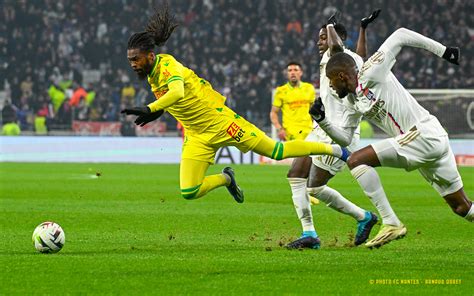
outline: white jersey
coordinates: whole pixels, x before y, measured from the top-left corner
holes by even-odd
[[[341,127],[358,127],[358,123],[354,125],[345,125],[343,118],[348,116],[347,113],[353,113],[350,108],[349,111],[344,104],[343,100],[339,98],[336,92],[330,87],[330,83],[329,79],[326,75],[326,65],[330,57],[329,54],[329,49],[323,55],[320,62],[320,96],[322,101],[325,108],[325,116],[333,125]],[[355,61],[358,68],[360,70],[363,64],[363,60],[360,56],[348,49],[344,47],[344,53],[349,54]],[[359,133],[359,129],[357,129],[356,133]]]
[[[356,97],[345,97],[345,103],[352,107],[358,114],[344,118],[346,119],[349,125],[360,122],[362,116],[383,130],[384,132],[393,137],[406,133],[411,129],[415,127],[422,132],[426,134],[437,135],[446,135],[446,133],[437,119],[419,104],[416,100],[400,83],[390,70],[395,62],[395,58],[388,48],[382,47],[366,61],[358,75],[358,85],[356,89]]]
[[[326,75],[326,66],[329,59],[329,49],[323,55],[320,62],[320,96],[325,108],[325,116],[331,123],[341,128],[349,127],[343,123],[348,122],[348,121],[342,119],[348,115],[358,113],[351,108],[346,107],[343,100],[339,98],[337,94],[330,86],[330,82]],[[318,167],[329,172],[330,174],[335,175],[345,167],[345,162],[332,156],[324,155],[315,155],[311,156],[313,164]],[[334,143],[334,140],[320,127],[317,124],[305,140],[310,141],[321,142],[329,144]],[[351,142],[347,147],[351,152],[355,152],[358,147],[360,137],[359,122],[358,122],[350,128],[356,128],[352,137]],[[349,50],[344,48],[344,52],[352,56],[358,66],[358,67],[362,67],[363,61],[361,57]]]

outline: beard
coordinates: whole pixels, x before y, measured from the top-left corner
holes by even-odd
[[[145,80],[147,77],[147,75],[145,71],[141,70],[137,71],[134,72],[137,74],[137,75],[140,81],[141,80]]]
[[[145,80],[150,73],[152,72],[153,68],[153,64],[149,63],[145,65],[144,65],[143,69],[139,69],[136,71],[135,72],[140,80]]]

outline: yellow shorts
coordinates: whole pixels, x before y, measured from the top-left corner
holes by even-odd
[[[206,132],[197,134],[187,130],[183,144],[182,159],[192,159],[207,162],[213,164],[216,153],[219,148],[226,146],[234,146],[245,153],[251,150],[260,142],[262,138],[266,136],[264,132],[248,121],[236,114],[230,116],[221,118],[218,123],[212,125]]]
[[[305,140],[308,134],[311,132],[312,128],[292,127],[287,127],[289,128],[285,128],[286,134],[286,141],[295,140]]]

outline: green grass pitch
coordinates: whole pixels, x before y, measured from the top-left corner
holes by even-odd
[[[259,294],[350,295],[431,294],[470,295],[474,290],[474,225],[452,213],[448,206],[418,173],[391,169],[378,169],[393,207],[408,229],[407,237],[375,250],[347,245],[356,228],[355,221],[320,204],[312,207],[317,229],[322,241],[322,250],[289,251],[280,246],[300,235],[301,228],[292,204],[289,187],[286,180],[287,166],[234,165],[238,180],[247,197],[243,204],[236,204],[225,188],[219,188],[200,200],[188,201],[179,196],[179,167],[175,165],[96,164],[38,164],[0,163],[0,295],[63,294],[160,294]],[[37,254],[30,239],[36,225],[49,220],[59,223],[65,231],[66,243],[62,251],[53,255]],[[346,169],[329,184],[365,209],[375,210]],[[474,199],[474,168],[460,168],[467,194]],[[210,173],[219,172],[223,166],[210,167]],[[377,225],[371,236],[379,229]]]

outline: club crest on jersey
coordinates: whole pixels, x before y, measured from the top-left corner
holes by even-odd
[[[227,132],[232,138],[238,142],[240,142],[241,138],[244,136],[245,132],[243,129],[234,122],[232,122],[230,126],[227,128]]]
[[[167,80],[171,75],[169,71],[167,70],[166,70],[162,72],[162,74],[165,80]]]

